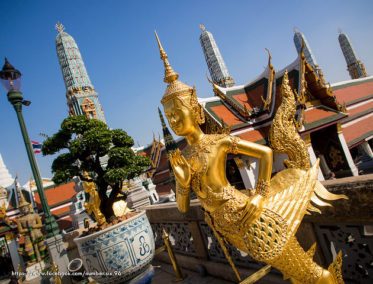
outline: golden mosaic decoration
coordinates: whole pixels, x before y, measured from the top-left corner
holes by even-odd
[[[283,77],[281,88],[281,93],[282,101],[272,122],[269,134],[269,139],[271,147],[275,152],[286,153],[290,159],[284,161],[285,166],[288,168],[297,168],[306,170],[310,168],[310,159],[306,143],[301,138],[298,133],[295,120],[294,119],[296,111],[296,103],[294,94],[290,86],[287,71],[286,71]]]

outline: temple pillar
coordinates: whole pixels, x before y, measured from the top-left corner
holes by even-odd
[[[311,139],[310,134],[306,134],[303,138],[306,144],[310,158],[310,162],[312,166],[313,165],[316,163],[317,159],[318,158],[320,158],[320,166],[318,172],[318,180],[321,181],[325,180],[323,172],[323,166],[326,165],[327,169],[329,169],[329,172],[331,172],[329,168],[326,163],[324,157],[316,157],[316,155],[313,148],[311,143]],[[323,160],[321,159],[324,158]],[[325,174],[325,171],[324,172]]]
[[[359,145],[360,150],[364,152],[368,157],[373,158],[373,152],[368,142],[366,141],[364,142],[363,143]]]
[[[337,130],[338,138],[342,148],[347,161],[348,165],[353,176],[358,176],[358,170],[356,166],[353,161],[352,157],[345,139],[343,134],[342,127],[340,123],[338,123],[337,126]]]

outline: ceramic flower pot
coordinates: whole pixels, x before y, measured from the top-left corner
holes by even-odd
[[[143,211],[138,214],[124,221],[105,229],[87,236],[74,239],[76,244],[86,272],[85,276],[89,276],[100,283],[125,283],[145,272],[149,267],[154,255],[155,247],[153,233],[145,212]]]

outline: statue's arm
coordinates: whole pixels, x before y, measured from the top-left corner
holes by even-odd
[[[34,228],[41,228],[42,226],[41,218],[38,216],[36,218],[36,225],[35,223]]]
[[[257,180],[256,188],[258,193],[264,196],[268,194],[272,170],[273,160],[273,153],[271,148],[255,143],[244,140],[237,137],[229,136],[229,152],[236,154],[240,154],[250,156],[258,159],[259,161],[258,182]]]
[[[21,234],[25,234],[23,233],[27,232],[27,229],[24,229],[20,221],[17,221],[17,226],[18,232]]]
[[[181,213],[185,213],[189,211],[190,205],[190,186],[186,187],[184,187],[177,182],[176,183],[176,200],[178,209]]]
[[[190,200],[189,201],[191,182],[191,170],[189,165],[185,158],[178,149],[177,150],[169,154],[169,160],[174,174],[176,179],[176,200],[179,212],[185,213],[189,210]]]

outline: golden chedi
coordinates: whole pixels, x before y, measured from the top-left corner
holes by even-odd
[[[246,252],[255,260],[269,264],[283,273],[285,279],[290,279],[295,283],[343,283],[340,270],[341,254],[327,270],[321,267],[312,260],[312,255],[305,252],[296,239],[295,235],[304,215],[316,208],[311,205],[311,201],[320,206],[330,205],[318,198],[326,200],[335,200],[343,197],[329,193],[317,180],[318,163],[308,170],[298,169],[287,169],[279,173],[271,180],[273,157],[271,148],[243,140],[236,137],[224,134],[215,134],[207,135],[202,132],[199,125],[204,122],[204,112],[197,99],[195,89],[179,81],[178,75],[171,67],[157,35],[156,36],[161,56],[164,63],[165,73],[164,81],[168,84],[166,91],[161,101],[170,126],[177,135],[185,137],[188,144],[187,149],[182,153],[178,150],[171,153],[169,158],[176,180],[176,200],[179,211],[187,212],[189,208],[191,189],[195,192],[206,215],[206,221],[217,235],[242,251]],[[225,168],[228,154],[239,154],[257,158],[260,161],[258,179],[254,195],[246,195],[230,185],[225,173]],[[286,74],[283,84],[288,84]],[[227,257],[232,266],[232,260]]]

